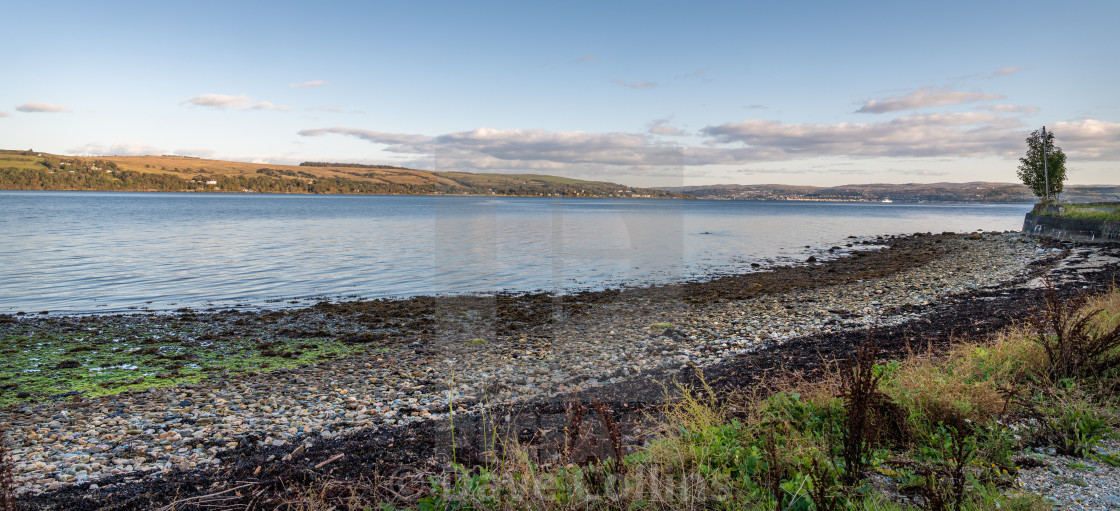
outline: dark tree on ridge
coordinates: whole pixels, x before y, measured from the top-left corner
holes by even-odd
[[[1043,165],[1044,155],[1043,140],[1041,130],[1035,130],[1026,140],[1028,147],[1026,155],[1019,159],[1018,176],[1032,191],[1038,198],[1045,198],[1047,191],[1047,173],[1049,178],[1049,192],[1051,196],[1061,193],[1063,188],[1063,183],[1066,178],[1066,157],[1062,149],[1054,144],[1054,133],[1050,131],[1046,132],[1046,163],[1045,170]]]

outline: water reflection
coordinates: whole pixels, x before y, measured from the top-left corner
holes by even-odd
[[[330,196],[52,192],[0,192],[0,312],[49,310],[75,312],[105,312],[144,306],[156,310],[247,302],[257,306],[280,305],[293,298],[353,296],[374,297],[538,289],[561,292],[582,287],[599,288],[701,278],[719,272],[749,271],[751,261],[798,259],[845,241],[846,237],[896,233],[1018,229],[1029,205],[957,205],[657,200],[628,200],[375,196]]]

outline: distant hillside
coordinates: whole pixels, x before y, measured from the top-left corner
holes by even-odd
[[[899,184],[869,184],[822,187],[787,185],[716,185],[662,188],[666,190],[689,195],[705,199],[840,201],[881,201],[885,199],[898,202],[944,202],[1029,203],[1038,201],[1023,184],[1006,183],[972,182],[968,183]],[[1120,195],[1120,186],[1104,185],[1100,186],[1066,185],[1060,200],[1074,202],[1087,202],[1117,200]]]
[[[262,164],[203,159],[179,156],[126,156],[74,157],[24,151],[0,150],[0,189],[19,190],[159,191],[170,192],[186,191],[339,194],[483,195],[641,198],[673,198],[681,195],[670,191],[630,187],[613,183],[581,180],[534,174],[481,174],[425,171],[388,166],[307,162],[300,166]]]

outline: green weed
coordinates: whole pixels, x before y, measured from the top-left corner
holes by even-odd
[[[295,338],[273,337],[269,340],[243,334],[224,334],[189,324],[178,324],[168,321],[157,325],[137,323],[131,326],[112,324],[77,329],[45,326],[34,327],[17,325],[0,334],[0,405],[63,398],[73,395],[90,397],[200,382],[212,374],[268,371],[299,366],[348,355],[359,349],[329,338]]]
[[[1089,456],[1094,453],[1093,448],[1108,434],[1112,431],[1112,418],[1102,409],[1093,403],[1073,381],[1066,381],[1057,389],[1051,391],[1040,397],[1042,401],[1041,407],[1046,417],[1044,424],[1048,440],[1054,443],[1059,454],[1081,457]]]

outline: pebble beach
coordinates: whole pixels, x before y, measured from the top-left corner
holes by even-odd
[[[693,366],[703,368],[760,348],[777,346],[790,339],[825,333],[904,323],[928,314],[950,297],[980,289],[992,290],[1032,285],[1034,268],[1041,262],[1059,262],[1071,252],[1039,246],[1034,239],[1015,233],[979,233],[856,240],[869,247],[865,253],[844,250],[835,258],[859,267],[859,259],[894,257],[906,261],[868,279],[853,271],[848,277],[782,287],[775,282],[799,268],[765,269],[737,284],[751,292],[700,300],[682,289],[617,294],[610,300],[590,300],[575,307],[568,301],[548,296],[542,317],[530,320],[477,305],[494,303],[487,297],[466,306],[455,300],[429,302],[424,314],[436,319],[422,325],[397,325],[399,329],[371,328],[356,304],[337,304],[286,311],[241,311],[234,314],[184,312],[178,316],[153,314],[96,317],[21,317],[0,324],[1,332],[32,340],[38,333],[80,328],[90,332],[142,328],[187,341],[210,339],[232,330],[261,343],[296,332],[312,332],[348,341],[349,350],[288,368],[254,367],[240,372],[213,372],[181,384],[126,389],[100,397],[77,393],[11,402],[0,411],[15,468],[19,493],[37,493],[85,482],[94,490],[102,477],[125,475],[129,480],[170,471],[215,468],[238,447],[299,445],[375,426],[407,424],[499,404],[508,404],[585,391],[631,378]],[[1083,262],[1103,264],[1085,250]],[[836,262],[805,263],[826,269]],[[1114,501],[1102,497],[1103,510]],[[131,344],[123,350],[140,353]],[[924,254],[913,258],[907,250]]]

